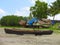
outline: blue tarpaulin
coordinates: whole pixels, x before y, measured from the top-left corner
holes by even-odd
[[[38,19],[37,18],[33,18],[27,22],[29,25],[33,25],[33,23],[38,21]]]

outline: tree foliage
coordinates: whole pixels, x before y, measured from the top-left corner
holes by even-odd
[[[56,1],[51,4],[53,5],[50,5],[49,12],[51,16],[55,17],[56,14],[60,13],[60,0],[56,0]]]
[[[39,1],[40,0],[38,0],[36,1],[34,6],[30,7],[30,15],[33,15],[33,17],[36,17],[40,19],[45,18],[47,18],[48,12],[47,14],[47,10],[48,8],[47,3]]]
[[[1,19],[1,25],[4,26],[19,26],[19,25],[18,21],[22,19],[23,21],[23,17],[22,16],[18,17],[19,16],[10,15],[12,16],[3,16]]]

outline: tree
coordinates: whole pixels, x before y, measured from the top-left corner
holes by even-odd
[[[18,24],[19,20],[23,20],[23,17],[20,16],[20,17],[12,15],[8,15],[10,16],[3,16],[1,19],[1,25],[4,26],[19,26],[19,22]]]
[[[53,15],[53,21],[54,19],[56,14],[60,13],[60,0],[56,0],[56,1],[51,4],[53,5],[50,5],[50,9],[49,10],[52,17]]]
[[[32,16],[35,17],[39,19],[46,18],[47,18],[48,12],[47,14],[47,10],[48,8],[47,3],[39,1],[40,0],[38,0],[36,1],[34,6],[30,7],[30,15],[34,15]]]

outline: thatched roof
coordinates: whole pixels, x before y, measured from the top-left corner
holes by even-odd
[[[22,20],[20,20],[19,23],[21,25],[26,25],[26,21]]]

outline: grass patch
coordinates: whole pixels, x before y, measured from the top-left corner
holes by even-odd
[[[20,28],[22,27],[14,26],[0,26],[0,28]]]

